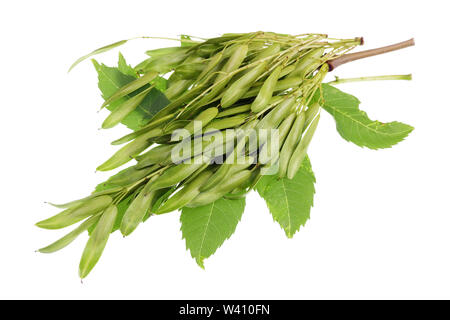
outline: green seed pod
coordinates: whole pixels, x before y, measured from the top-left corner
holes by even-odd
[[[79,275],[82,279],[86,277],[96,264],[100,258],[108,240],[110,234],[113,229],[117,214],[117,206],[111,205],[104,211],[99,220],[95,228],[90,236],[82,255],[79,267]]]
[[[219,167],[216,171],[211,177],[208,182],[201,186],[200,191],[203,192],[215,187],[221,184],[234,174],[247,168],[252,165],[254,161],[254,157],[248,157],[244,158],[241,158],[238,160],[235,159],[233,163],[227,163],[227,161],[219,166]]]
[[[252,112],[257,113],[263,110],[269,103],[275,89],[276,85],[278,81],[279,75],[283,67],[281,65],[274,69],[267,79],[266,79],[257,96],[253,102],[251,106]]]
[[[296,102],[296,97],[291,95],[291,96],[287,97],[281,102],[262,119],[257,125],[257,129],[270,129],[278,127],[282,120],[288,116],[293,108]]]
[[[104,103],[102,104],[102,108],[119,99],[141,88],[152,81],[153,80],[158,76],[158,72],[149,72],[120,88],[110,97],[106,99]]]
[[[133,232],[142,221],[147,212],[151,207],[151,205],[156,195],[156,191],[149,191],[152,184],[157,178],[159,176],[156,176],[151,179],[147,183],[144,188],[140,191],[136,198],[132,201],[130,205],[125,212],[121,223],[120,230],[123,236],[127,236]]]
[[[195,52],[200,56],[206,58],[208,57],[220,48],[220,47],[214,44],[203,44],[205,45],[201,45]]]
[[[76,223],[82,220],[103,210],[110,205],[113,199],[107,195],[103,195],[86,201],[75,207],[67,209],[56,215],[40,222],[36,223],[36,226],[46,229],[61,229]]]
[[[45,247],[38,250],[38,252],[45,253],[51,253],[55,252],[64,248],[74,241],[77,237],[96,223],[100,219],[100,214],[95,216],[91,217],[78,226],[78,227],[63,237],[49,245]]]
[[[307,128],[316,116],[318,113],[320,109],[320,105],[317,103],[315,103],[306,110],[306,117],[305,115],[306,120],[305,121],[304,128]]]
[[[294,151],[289,162],[287,173],[287,176],[290,180],[294,177],[301,165],[306,155],[308,147],[310,143],[318,124],[320,117],[320,113],[312,122],[308,129],[305,131],[304,135]]]
[[[293,123],[296,117],[294,113],[292,113],[285,118],[282,122],[278,128],[278,149],[276,150],[276,154],[272,154],[272,145],[273,142],[270,136],[265,144],[264,144],[259,153],[260,157],[258,159],[260,163],[265,164],[269,163],[273,164],[274,162],[278,160],[279,156],[280,156],[278,151],[283,144],[291,129]]]
[[[197,129],[200,130],[207,125],[217,116],[218,112],[218,108],[214,107],[207,109],[203,111],[196,117],[186,126],[183,128],[189,132],[189,133],[194,134],[195,127],[195,122],[196,122],[200,124],[202,126]]]
[[[212,57],[210,59],[204,70],[202,72],[198,77],[197,79],[197,83],[204,79],[205,77],[217,67],[222,60],[223,56],[223,52],[222,51],[216,54]]]
[[[135,158],[139,162],[136,166],[137,170],[148,166],[152,164],[157,164],[162,162],[168,158],[169,157],[170,157],[173,146],[174,145],[158,145],[147,152]]]
[[[185,63],[176,68],[176,71],[179,76],[183,79],[187,79],[194,80],[200,75],[205,67],[205,63],[203,62],[197,62],[193,63]]]
[[[295,68],[287,77],[290,78],[295,77],[299,77],[303,79],[311,72],[318,68],[320,64],[320,58],[324,52],[324,48],[316,48],[318,49],[313,49],[299,60]]]
[[[109,178],[106,182],[108,184],[116,185],[121,187],[129,185],[138,181],[160,168],[160,165],[154,165],[150,167],[146,168],[142,167],[138,169],[138,165],[136,165],[125,169],[121,171],[117,174]]]
[[[160,189],[168,187],[175,185],[183,180],[187,178],[201,167],[203,166],[204,162],[201,161],[201,156],[193,159],[192,158],[190,163],[184,163],[177,164],[164,171],[161,176],[160,176],[155,180],[150,188],[151,191]]]
[[[179,97],[172,101],[165,107],[158,112],[152,119],[152,121],[160,121],[170,115],[172,116],[179,111],[180,107],[189,102],[200,94],[204,91],[207,84],[202,82],[190,90],[187,91]]]
[[[221,99],[221,105],[223,108],[227,108],[231,106],[243,96],[249,90],[251,86],[260,75],[266,70],[268,62],[263,62],[253,68],[231,84],[225,91]]]
[[[305,112],[301,112],[296,118],[287,138],[283,145],[280,153],[279,162],[279,177],[281,178],[285,177],[290,159],[301,136],[305,123]]]
[[[280,73],[279,78],[283,78],[285,76],[289,74],[294,70],[295,70],[296,65],[294,64],[292,64],[284,68],[283,69]]]
[[[123,187],[113,187],[115,188],[110,188],[102,191],[94,192],[88,196],[84,198],[73,201],[66,203],[60,204],[56,204],[48,202],[47,203],[55,207],[64,209],[67,208],[73,208],[78,205],[90,199],[103,195],[109,195],[123,190]]]
[[[170,134],[174,132],[175,130],[184,128],[186,126],[192,121],[188,120],[180,119],[176,120],[176,119],[167,124],[164,128],[164,134]]]
[[[260,52],[253,58],[248,62],[251,63],[267,58],[276,54],[280,52],[280,48],[279,44],[273,44],[264,49]]]
[[[214,82],[214,86],[198,103],[199,107],[205,105],[217,96],[218,93],[220,93],[230,80],[229,74],[236,70],[240,67],[246,56],[248,51],[248,44],[241,44],[239,45],[233,46],[232,53],[230,57],[225,64],[221,71],[217,76]]]
[[[130,98],[120,105],[110,113],[108,117],[103,121],[102,128],[105,129],[111,128],[119,123],[128,115],[137,108],[137,107],[144,99],[153,87],[151,87]]]
[[[181,79],[173,82],[164,93],[164,94],[170,102],[176,98],[177,98],[187,90],[194,82],[193,80],[189,80]]]
[[[278,81],[275,87],[274,92],[280,92],[284,91],[288,89],[292,89],[297,88],[301,84],[303,80],[299,77],[291,77],[293,78],[289,78],[283,79]],[[242,97],[244,99],[254,97],[258,94],[261,89],[262,83],[257,82],[249,91],[248,89],[247,93]]]
[[[189,48],[178,46],[176,47],[170,47],[155,49],[146,51],[145,53],[149,56],[154,58],[156,57],[170,55],[174,54],[185,53],[188,49]]]
[[[120,145],[124,143],[128,142],[154,129],[160,129],[163,125],[174,117],[174,115],[170,114],[159,119],[151,122],[145,126],[141,129],[133,132],[122,137],[116,140],[111,143],[113,145]],[[154,131],[157,132],[159,131]]]
[[[154,57],[149,59],[147,63],[139,68],[138,68],[140,72],[151,72],[162,73],[166,73],[174,69],[181,63],[185,60],[187,56],[188,56],[186,52],[180,52],[176,53]]]
[[[263,130],[271,130],[277,128],[284,119],[289,116],[296,103],[296,97],[291,95],[291,96],[286,97],[274,108],[257,124],[256,129],[258,132],[258,144],[254,144],[249,147],[249,152],[250,154],[254,152],[258,149],[258,146],[264,145],[269,137],[270,131],[265,134]]]
[[[251,177],[252,173],[250,170],[243,170],[236,173],[222,183],[211,189],[207,191],[201,193],[194,198],[187,206],[190,207],[194,207],[206,205],[219,199],[229,192],[243,184]]]
[[[251,104],[247,104],[245,105],[238,106],[231,108],[227,109],[223,111],[219,112],[216,118],[221,118],[242,113],[245,113],[249,111],[250,111]]]
[[[197,177],[187,184],[179,191],[169,198],[156,212],[156,214],[161,214],[171,212],[183,207],[195,198],[200,192],[200,187],[210,178],[212,173],[209,171],[204,171],[197,176]]]
[[[106,171],[114,169],[126,163],[136,156],[149,147],[152,143],[150,139],[160,136],[162,133],[162,129],[156,128],[152,130],[141,135],[123,147],[119,150],[110,158],[97,168],[98,171]]]
[[[213,131],[225,129],[232,128],[236,127],[244,123],[248,117],[248,115],[246,114],[241,114],[225,118],[217,119],[211,122],[205,129],[205,133]]]
[[[219,167],[210,178],[207,182],[200,187],[200,191],[203,192],[208,190],[221,183],[227,175],[232,165],[224,163],[224,164],[219,165]]]

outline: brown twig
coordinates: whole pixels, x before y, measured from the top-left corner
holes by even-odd
[[[353,61],[385,53],[398,50],[416,45],[413,38],[412,39],[395,44],[387,46],[369,50],[348,54],[343,55],[335,59],[331,60],[327,62],[329,66],[329,71],[333,70],[337,67],[343,64]]]

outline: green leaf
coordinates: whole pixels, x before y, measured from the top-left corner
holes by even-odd
[[[368,118],[367,114],[359,109],[360,101],[355,97],[327,84],[322,84],[323,101],[322,107],[333,116],[336,122],[337,132],[346,140],[354,143],[359,146],[373,149],[388,148],[403,140],[414,128],[406,124],[394,121],[395,122],[383,123],[378,121],[374,121]],[[316,99],[319,97],[316,94]]]
[[[203,260],[211,256],[223,243],[227,239],[234,233],[236,227],[242,216],[245,206],[245,199],[230,200],[222,198],[208,205],[192,208],[183,207],[180,219],[182,224],[181,229],[184,239],[186,239],[186,246],[190,251],[192,256],[200,267],[204,268]]]
[[[135,110],[122,120],[122,123],[133,130],[137,130],[147,123],[156,113],[167,105],[169,101],[160,90],[154,88],[149,93]],[[105,100],[115,93],[119,88],[132,81],[136,78],[135,77],[122,73],[119,68],[113,67],[109,67],[103,64],[99,64],[97,61],[93,60],[93,62],[98,74],[98,86]],[[112,111],[125,101],[127,97],[124,97],[110,104],[107,108],[108,110]],[[159,83],[158,84],[161,88],[163,81],[158,79]],[[144,90],[148,87],[145,87],[140,90]],[[136,93],[140,92],[139,89]]]
[[[185,40],[191,40],[191,37],[187,35],[181,35],[180,38],[181,45],[182,47],[185,46],[193,46],[193,43],[189,41],[182,41]]]
[[[118,69],[120,72],[126,75],[133,76],[131,77],[137,78],[138,76],[135,70],[129,65],[127,63],[124,57],[121,52],[119,52]]]
[[[260,195],[264,198],[275,221],[277,221],[284,230],[288,238],[292,238],[295,233],[306,223],[310,216],[310,210],[313,205],[313,200],[315,192],[314,184],[316,180],[308,157],[305,158],[297,174],[291,180],[287,178],[279,179],[275,175],[267,176],[263,176],[257,184],[256,189]]]

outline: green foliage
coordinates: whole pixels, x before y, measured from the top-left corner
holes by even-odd
[[[335,118],[337,130],[342,137],[346,140],[354,143],[359,146],[373,149],[388,148],[403,140],[414,128],[406,124],[394,121],[395,122],[383,123],[378,121],[374,121],[368,118],[367,114],[359,109],[360,101],[355,97],[327,84],[322,84],[323,103],[320,105]],[[316,94],[316,99],[319,97]]]
[[[274,220],[278,222],[285,232],[287,237],[292,238],[295,233],[299,230],[300,226],[303,226],[310,217],[310,210],[313,205],[313,200],[315,192],[314,184],[316,180],[307,156],[303,162],[299,170],[293,179],[284,178],[280,179],[275,175],[267,175],[262,177],[255,188],[258,192],[265,200]]]
[[[124,119],[122,123],[132,130],[137,130],[147,123],[156,113],[167,105],[169,101],[160,90],[165,90],[166,86],[166,80],[160,77],[155,80],[155,86],[137,108],[126,117]],[[137,77],[130,74],[135,71],[127,65],[123,56],[119,55],[119,67],[109,67],[94,60],[93,61],[94,66],[98,74],[98,86],[105,100],[114,94],[118,89],[132,81]],[[110,104],[107,109],[111,111],[118,107],[122,103],[126,100],[126,96]],[[135,94],[142,92],[139,89]],[[149,86],[145,86],[142,90],[144,90]]]
[[[204,206],[192,208],[183,207],[180,219],[182,224],[181,229],[183,236],[186,241],[187,248],[200,267],[204,268],[203,260],[211,256],[223,243],[227,239],[234,233],[236,227],[242,216],[245,206],[245,199],[230,200],[222,198],[210,204]]]
[[[129,76],[136,78],[138,77],[138,75],[134,69],[129,65],[127,63],[123,55],[119,52],[118,70],[122,73]]]

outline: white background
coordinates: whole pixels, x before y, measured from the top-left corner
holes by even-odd
[[[171,1],[110,1],[3,1],[0,5],[1,55],[0,64],[1,111],[0,246],[0,298],[95,298],[202,299],[225,298],[243,299],[384,298],[450,298],[449,132],[450,108],[448,101],[448,9],[443,1]],[[76,58],[100,46],[131,37],[145,35],[174,37],[182,33],[208,37],[227,32],[248,32],[257,30],[296,34],[318,32],[340,37],[365,36],[367,49],[416,37],[416,47],[340,67],[333,73],[342,77],[413,73],[414,81],[347,84],[339,88],[358,96],[371,118],[386,121],[399,120],[417,128],[405,141],[391,149],[376,151],[360,148],[341,139],[330,115],[324,114],[309,152],[317,180],[315,203],[311,219],[293,239],[288,240],[278,225],[274,223],[263,201],[254,193],[248,197],[246,211],[234,235],[210,258],[205,261],[206,270],[201,270],[190,256],[181,237],[178,213],[152,218],[127,239],[113,233],[101,261],[82,285],[77,275],[78,262],[87,237],[83,236],[63,251],[50,255],[36,254],[34,250],[54,240],[63,233],[38,229],[33,223],[57,212],[43,201],[61,202],[84,196],[111,173],[94,173],[95,167],[117,150],[108,143],[128,131],[124,128],[98,131],[106,112],[96,113],[102,101],[97,87],[95,70],[88,60],[67,75],[67,68]],[[135,40],[120,49],[132,65],[145,58],[144,50],[174,44],[163,40]],[[111,64],[117,61],[117,50],[98,57],[100,61]]]

